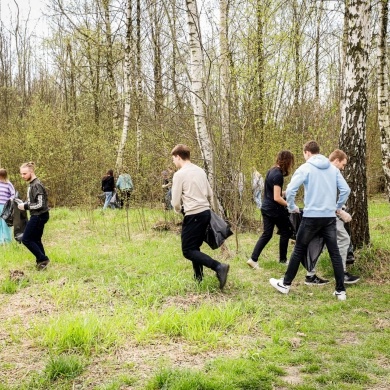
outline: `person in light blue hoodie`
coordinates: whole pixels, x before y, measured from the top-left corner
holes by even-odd
[[[346,300],[346,296],[344,284],[344,272],[342,260],[337,243],[336,215],[342,212],[342,207],[346,202],[350,192],[350,188],[338,169],[324,156],[320,154],[320,149],[316,141],[309,141],[304,146],[303,152],[306,162],[296,170],[286,190],[286,199],[289,213],[299,212],[299,208],[294,201],[300,186],[304,185],[304,200],[303,217],[297,234],[295,247],[290,259],[286,273],[282,279],[270,278],[270,284],[281,293],[287,294],[299,268],[300,263],[307,251],[307,246],[315,235],[322,236],[327,247],[332,262],[336,284],[336,290],[333,294],[340,300]]]

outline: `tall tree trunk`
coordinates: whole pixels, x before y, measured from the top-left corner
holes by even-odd
[[[215,194],[214,163],[214,153],[212,141],[207,126],[205,100],[205,86],[204,71],[203,54],[201,40],[201,33],[199,19],[199,15],[197,7],[196,0],[186,0],[187,21],[189,30],[190,58],[190,63],[191,93],[195,125],[195,129],[199,146],[203,157],[206,172],[211,185]]]
[[[124,115],[122,133],[121,138],[118,149],[116,163],[116,171],[118,172],[122,170],[123,164],[123,160],[124,152],[129,130],[130,125],[131,107],[131,90],[130,86],[131,78],[131,65],[132,31],[132,19],[131,21],[132,7],[131,0],[127,0],[126,9],[126,40],[125,47],[124,80],[124,96],[125,100],[124,109]]]
[[[104,13],[105,31],[105,39],[106,37],[105,47],[106,65],[110,100],[109,105],[113,123],[113,131],[116,136],[119,129],[118,104],[118,97],[117,88],[114,75],[113,43],[112,34],[110,14],[109,5],[110,7],[110,0],[102,0],[103,9]]]
[[[293,22],[292,31],[293,57],[295,75],[294,84],[294,107],[298,107],[300,97],[301,81],[301,47],[302,43],[300,14],[297,0],[293,0],[293,17],[292,24]]]
[[[389,108],[389,80],[388,73],[387,50],[387,36],[388,14],[388,0],[379,0],[379,22],[378,45],[378,67],[377,71],[378,85],[378,118],[381,136],[382,165],[385,178],[387,196],[390,202],[390,131]]]
[[[366,163],[366,126],[368,97],[367,92],[368,71],[369,67],[368,58],[370,39],[369,34],[370,0],[349,0],[347,12],[348,18],[348,37],[345,62],[345,69],[344,100],[342,105],[341,118],[340,146],[348,155],[349,161],[345,171],[345,177],[351,188],[351,193],[348,203],[353,219],[351,223],[351,235],[353,244],[358,248],[370,242],[368,216]]]
[[[319,67],[320,59],[319,60],[320,54],[320,49],[321,29],[321,25],[323,9],[323,0],[320,0],[320,2],[319,6],[317,10],[316,27],[315,52],[315,99],[318,105],[319,101],[319,97],[320,73]]]
[[[226,163],[228,164],[230,159],[230,151],[231,147],[230,136],[230,126],[229,93],[230,78],[229,65],[229,56],[228,33],[228,0],[219,0],[220,8],[220,31],[219,35],[220,39],[220,69],[221,99],[221,123],[222,143],[222,147],[225,152]]]
[[[151,24],[151,33],[153,48],[153,64],[154,86],[154,96],[155,114],[154,112],[156,130],[162,125],[161,114],[162,116],[163,100],[162,70],[161,51],[161,25],[160,14],[161,12],[158,8],[158,3],[156,0],[152,0],[148,6]]]
[[[264,10],[264,0],[257,0],[256,7],[257,29],[256,33],[257,65],[257,84],[258,92],[257,90],[258,102],[257,101],[258,109],[258,123],[256,123],[256,128],[260,128],[260,141],[263,142],[264,115],[264,109],[265,105],[264,98],[264,64],[265,60],[264,45],[264,17],[265,19]]]
[[[141,69],[142,64],[141,59],[141,0],[136,0],[136,57],[134,77],[136,81],[135,89],[136,103],[136,149],[137,169],[140,169],[141,161],[142,137],[141,119],[142,113],[142,106],[141,102],[142,96]]]

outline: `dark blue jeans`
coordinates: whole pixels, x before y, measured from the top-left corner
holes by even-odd
[[[309,243],[315,235],[319,235],[323,238],[332,262],[336,283],[336,291],[345,291],[344,282],[344,273],[342,261],[337,243],[336,217],[322,218],[317,218],[303,217],[297,234],[295,246],[286,272],[284,278],[284,285],[291,285],[298,271],[301,261],[304,257]]]
[[[181,235],[182,245],[182,252],[185,258],[193,262],[194,277],[199,280],[202,280],[203,276],[203,265],[216,271],[220,263],[206,254],[201,252],[200,248],[204,240],[206,229],[210,221],[211,216],[210,209],[197,214],[184,216]]]
[[[286,216],[275,217],[271,217],[263,213],[262,212],[263,224],[263,233],[260,237],[255,246],[251,258],[252,260],[257,261],[262,251],[269,241],[271,240],[275,226],[277,226],[280,235],[279,244],[279,261],[287,261],[287,254],[288,244],[289,240],[292,235],[292,232],[287,213]]]
[[[48,260],[41,239],[43,234],[44,226],[49,219],[49,211],[39,215],[32,215],[26,225],[23,235],[22,242],[30,251],[36,258],[36,262],[40,262]]]

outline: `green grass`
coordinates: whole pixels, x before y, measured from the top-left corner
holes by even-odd
[[[245,263],[258,237],[258,233],[242,233],[228,240],[228,252],[213,251],[204,245],[202,249],[218,260],[230,263],[231,269],[226,288],[221,293],[214,273],[206,269],[204,281],[198,285],[192,278],[192,265],[181,255],[180,236],[177,224],[182,219],[179,215],[155,209],[130,209],[128,216],[124,210],[85,210],[53,209],[43,239],[51,263],[46,271],[36,272],[32,255],[21,245],[14,243],[1,247],[0,268],[0,346],[0,390],[33,389],[70,389],[77,388],[103,390],[130,389],[168,390],[311,389],[363,389],[390,388],[390,323],[389,310],[390,206],[382,199],[376,198],[369,202],[371,245],[356,252],[356,264],[349,269],[363,278],[358,284],[348,287],[346,302],[339,302],[332,297],[333,283],[318,288],[304,285],[304,269],[300,270],[288,296],[279,295],[268,283],[269,277],[280,277],[286,268],[277,262],[278,241],[276,236],[265,249],[260,259],[261,271],[253,272]],[[318,274],[332,279],[332,268],[325,252],[320,259]],[[173,230],[164,230],[167,223]],[[253,220],[260,221],[257,213]]]

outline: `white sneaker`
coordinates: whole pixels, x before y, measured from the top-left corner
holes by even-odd
[[[247,262],[248,266],[254,269],[254,270],[258,270],[260,268],[258,264],[259,263],[254,261],[250,258]]]
[[[272,278],[268,280],[272,286],[280,292],[284,294],[288,294],[289,290],[290,290],[290,286],[284,285],[283,281],[283,277],[282,279],[278,279]]]
[[[336,291],[332,294],[337,297],[338,300],[345,301],[346,299],[346,292],[344,291]]]

